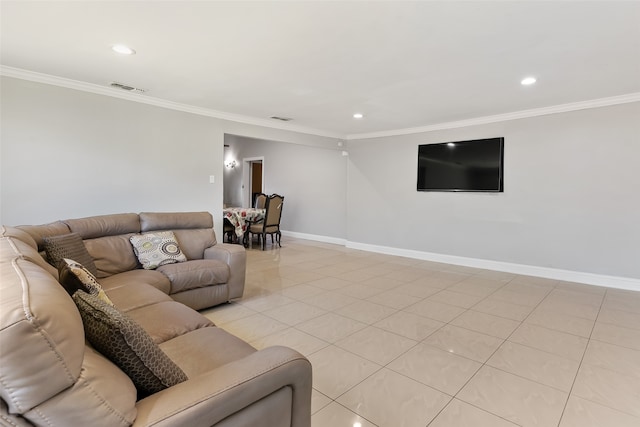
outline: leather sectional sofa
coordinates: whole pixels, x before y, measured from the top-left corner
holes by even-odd
[[[1,227],[0,239],[0,425],[21,426],[41,425],[52,426],[236,426],[310,427],[311,365],[305,357],[286,347],[271,347],[259,351],[215,325],[196,310],[222,303],[242,296],[245,276],[245,249],[238,245],[216,243],[211,214],[200,213],[158,213],[120,214],[68,220],[40,226]],[[42,251],[47,237],[78,233],[95,263],[96,277],[117,311],[143,329],[146,336],[183,373],[184,379],[157,392],[142,394],[123,369],[103,355],[84,336],[88,332],[82,307],[61,285],[57,269],[48,263]],[[141,269],[130,241],[130,236],[168,230],[173,232],[188,261],[164,265],[152,270]]]

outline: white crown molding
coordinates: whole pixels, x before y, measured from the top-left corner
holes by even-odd
[[[536,266],[504,262],[472,258],[404,249],[347,241],[345,247],[372,252],[443,263],[518,274],[586,284],[627,290],[640,291],[640,279],[604,275]]]
[[[165,100],[138,93],[123,92],[122,90],[66,78],[0,65],[0,75],[10,77],[88,92],[155,106],[215,118],[252,125],[319,136],[340,139],[344,139],[344,135],[333,132],[273,121],[272,119],[264,119],[213,110]]]
[[[224,120],[270,128],[345,140],[356,140],[396,136],[465,127],[526,118],[615,105],[640,101],[640,92],[611,97],[558,105],[490,116],[424,126],[367,133],[353,134],[346,135],[334,132],[285,123],[278,123],[271,120],[252,117],[187,105],[148,96],[143,94],[123,92],[119,89],[99,85],[21,69],[0,65],[0,75],[63,87],[127,100]]]
[[[356,140],[395,136],[412,134],[465,127],[519,119],[574,111],[608,106],[636,102],[640,102],[640,92],[617,96],[564,104],[515,112],[477,118],[418,127],[366,133],[345,135],[347,140]]]

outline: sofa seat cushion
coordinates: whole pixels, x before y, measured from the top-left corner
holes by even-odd
[[[242,359],[257,350],[239,338],[218,327],[211,327],[196,330],[159,344],[160,348],[184,371],[186,375],[192,378],[236,360]]]
[[[170,294],[177,293],[196,288],[212,285],[227,283],[230,275],[229,265],[218,260],[207,259],[193,260],[182,263],[163,265],[156,270],[167,276],[171,283],[171,287]]]
[[[119,310],[126,313],[133,310],[150,305],[173,300],[165,293],[146,283],[131,283],[131,286],[121,286],[111,289],[106,292],[113,303]]]
[[[214,326],[213,322],[192,309],[180,303],[173,301],[168,301],[146,306],[133,310],[128,311],[127,315],[140,325],[152,338],[155,343],[161,343],[194,330]]]
[[[138,284],[147,284],[152,286],[164,293],[168,295],[172,287],[167,276],[157,271],[153,270],[134,269],[107,277],[98,279],[100,283],[105,290],[109,290],[124,286],[128,287],[137,285]]]

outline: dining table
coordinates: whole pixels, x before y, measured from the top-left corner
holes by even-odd
[[[234,228],[234,230],[239,242],[241,241],[245,243],[246,234],[251,223],[259,222],[264,219],[266,209],[254,208],[233,207],[223,208],[223,217],[228,220]]]

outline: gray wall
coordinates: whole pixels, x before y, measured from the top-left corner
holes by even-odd
[[[349,141],[347,228],[349,241],[425,252],[640,279],[640,120],[640,102],[463,128],[401,136]],[[416,191],[417,147],[421,144],[490,137],[505,136],[504,193],[445,193]]]
[[[351,242],[441,254],[640,279],[640,225],[640,174],[637,167],[640,156],[640,103],[635,103],[435,132],[348,142],[349,158],[342,157],[335,139],[215,119],[50,85],[3,77],[1,102],[0,223],[13,225],[50,222],[58,219],[119,212],[207,210],[213,213],[220,236],[223,199],[224,135],[239,135],[253,139],[240,138],[238,157],[265,156],[266,191],[282,193],[287,198],[282,227],[288,231],[347,239]],[[478,138],[505,136],[505,192],[501,194],[427,193],[415,191],[418,144]],[[215,184],[209,184],[209,174],[216,176]]]
[[[246,138],[233,135],[227,135],[224,142],[230,146],[225,151],[225,156],[238,162],[238,167],[225,170],[225,199],[228,204],[237,206],[242,205],[241,192],[243,165],[242,158],[264,157],[264,192],[268,194],[275,193],[285,196],[285,206],[283,210],[281,226],[283,230],[314,235],[341,239],[345,239],[346,197],[346,178],[347,158],[342,156],[336,144],[332,148],[313,147],[260,139]]]
[[[337,145],[337,140],[329,138],[227,121],[70,89],[2,76],[1,96],[0,223],[12,225],[44,223],[61,219],[121,212],[160,211],[208,211],[213,214],[219,237],[222,229],[221,217],[223,202],[223,146],[226,133],[283,141],[288,145],[324,152]],[[344,230],[344,214],[341,218],[334,216],[336,229]],[[305,205],[301,208],[312,211],[308,217],[315,217],[318,206]],[[209,175],[215,176],[215,183],[209,184]],[[298,227],[298,221],[291,221],[291,227]],[[287,168],[280,167],[280,173],[286,174]],[[291,231],[313,232],[305,229]]]

